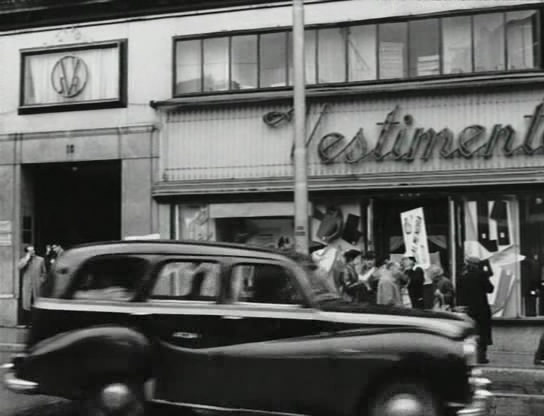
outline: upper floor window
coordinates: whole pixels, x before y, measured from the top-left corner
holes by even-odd
[[[406,21],[375,24],[353,24],[334,27],[308,28],[305,33],[305,62],[306,82],[309,86],[316,85],[410,79],[446,75],[527,70],[540,68],[539,12],[534,9],[520,11],[484,13],[470,15],[416,19]],[[290,30],[260,33],[176,40],[175,95],[232,90],[268,89],[285,87],[293,84],[292,34]]]

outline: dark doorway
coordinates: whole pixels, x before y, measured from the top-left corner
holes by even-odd
[[[32,165],[27,167],[33,190],[34,243],[39,253],[43,253],[46,244],[60,243],[65,249],[77,244],[90,242],[120,239],[121,233],[121,161],[105,161],[103,162],[87,162]]]

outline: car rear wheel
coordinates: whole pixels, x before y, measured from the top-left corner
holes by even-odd
[[[89,394],[87,398],[82,401],[82,416],[145,416],[145,402],[143,388],[132,384],[120,382],[116,382],[103,385]]]
[[[379,390],[376,396],[371,403],[368,414],[371,416],[441,416],[440,407],[436,398],[430,390],[421,382],[414,380],[403,380],[389,383]]]

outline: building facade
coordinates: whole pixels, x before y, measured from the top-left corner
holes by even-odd
[[[4,325],[15,323],[20,280],[15,265],[24,243],[34,243],[40,251],[49,241],[69,245],[82,242],[154,234],[165,238],[233,241],[275,247],[291,243],[294,236],[291,23],[290,1],[211,3],[200,9],[143,9],[138,17],[120,12],[93,21],[6,30],[0,36],[0,53],[9,61],[0,80],[2,95],[2,203],[0,207],[0,309]],[[542,10],[538,1],[415,2],[306,1],[307,143],[310,205],[309,220],[312,243],[339,248],[357,247],[381,256],[402,256],[408,249],[403,235],[416,229],[403,221],[407,212],[421,208],[429,255],[426,262],[440,264],[455,282],[466,254],[489,259],[494,271],[495,292],[489,296],[497,321],[533,319],[544,314],[544,242],[540,236],[544,227],[544,75],[542,64]]]

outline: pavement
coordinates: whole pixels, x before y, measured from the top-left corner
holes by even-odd
[[[494,403],[491,416],[535,416],[544,415],[544,365],[540,366],[533,365],[533,356],[528,353],[515,353],[504,351],[491,351],[489,353],[490,364],[481,366],[484,376],[492,381],[491,389],[495,396]],[[59,398],[44,396],[26,396],[12,393],[0,387],[0,416],[76,416],[75,404]],[[23,349],[26,332],[23,328],[0,328],[0,364],[9,362],[11,355]],[[1,378],[4,370],[0,370]]]

